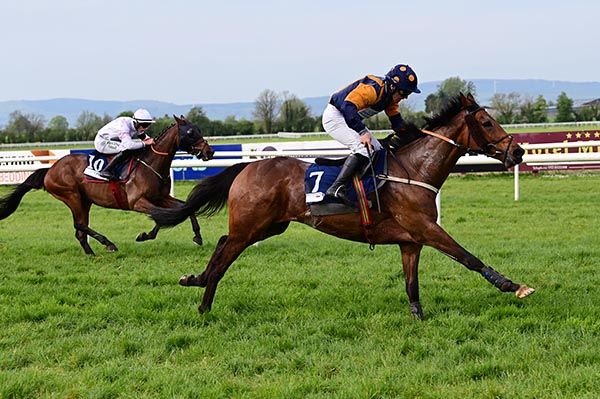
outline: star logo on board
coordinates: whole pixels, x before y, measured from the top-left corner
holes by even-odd
[[[572,134],[571,133],[567,133],[566,136],[567,139],[571,139],[572,138]]]
[[[579,138],[577,139],[581,138],[581,133],[577,132],[579,133],[576,133],[576,138]]]
[[[592,135],[588,132],[585,133],[585,138],[588,138],[588,140],[591,136]]]
[[[595,132],[594,135],[595,138],[600,138],[600,132]]]

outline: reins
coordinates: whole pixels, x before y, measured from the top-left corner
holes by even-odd
[[[421,132],[427,135],[437,138],[450,144],[458,148],[464,147],[464,146],[455,142],[454,140],[435,132],[423,129],[420,129]]]
[[[163,156],[168,156],[169,154],[170,153],[162,152],[161,152],[155,149],[153,144],[152,146],[151,144],[151,147],[150,147],[153,152],[158,155]]]

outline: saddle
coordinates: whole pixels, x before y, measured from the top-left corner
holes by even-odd
[[[310,165],[305,174],[305,186],[306,202],[309,206],[310,210],[313,215],[319,216],[359,212],[357,207],[349,207],[343,203],[337,198],[325,195],[326,190],[330,187],[337,177],[346,158],[338,159],[316,158],[315,163]],[[385,184],[384,180],[374,179],[369,165],[367,164],[359,174],[366,195],[368,195],[381,187]],[[386,150],[382,149],[374,153],[372,162],[375,170],[375,175],[384,174],[387,172]],[[359,203],[356,189],[352,183],[347,186],[348,197],[355,203]]]
[[[104,154],[95,150],[88,154],[88,163],[83,173],[92,180],[96,180],[100,182],[108,182],[107,178],[103,177],[99,174],[115,155]],[[117,164],[114,171],[114,175],[118,177],[118,182],[122,182],[127,181],[132,172],[137,166],[137,162],[134,162],[134,158],[133,154],[126,154],[122,161]]]

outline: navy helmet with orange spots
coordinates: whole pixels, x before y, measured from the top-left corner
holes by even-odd
[[[389,93],[392,93],[396,91],[401,90],[411,93],[421,93],[417,86],[417,75],[410,66],[404,64],[400,64],[395,66],[386,74],[385,79],[386,87]]]

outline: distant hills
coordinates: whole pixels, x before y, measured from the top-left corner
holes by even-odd
[[[85,110],[100,115],[108,114],[113,117],[123,111],[145,107],[155,116],[186,114],[194,106],[201,106],[210,119],[224,119],[229,116],[234,116],[238,119],[253,119],[252,112],[254,108],[254,102],[242,102],[215,104],[187,104],[181,105],[151,100],[119,101],[107,101],[80,99],[63,99],[0,101],[0,126],[4,126],[8,123],[10,113],[16,110],[26,114],[31,113],[41,115],[48,121],[54,116],[59,115],[65,116],[71,125],[75,124],[78,116]],[[564,91],[572,100],[587,100],[600,98],[600,82],[578,82],[554,81],[531,79],[517,80],[495,79],[465,79],[472,81],[476,85],[478,101],[482,104],[487,104],[495,92],[500,93],[518,92],[522,95],[536,97],[541,94],[549,101],[555,101],[559,94]],[[424,110],[424,100],[430,94],[436,91],[441,81],[420,83],[422,94],[410,96],[410,102],[416,110]],[[313,115],[320,115],[328,100],[329,94],[319,97],[311,97],[301,99],[311,108]]]

